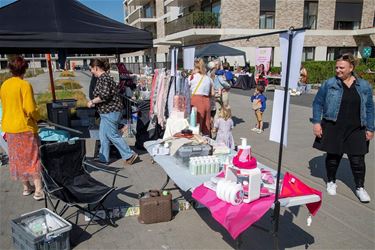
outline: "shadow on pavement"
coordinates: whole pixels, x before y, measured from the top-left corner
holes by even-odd
[[[246,122],[241,118],[239,118],[235,116],[232,116],[232,119],[235,126],[237,125]]]
[[[103,221],[98,221],[88,227],[87,231],[83,231],[83,227],[84,228],[88,222],[83,220],[84,215],[79,212],[79,220],[77,225],[74,220],[76,214],[78,211],[69,216],[73,227],[70,233],[70,239],[72,247],[76,246],[90,239],[94,235],[108,227],[109,225]],[[124,195],[133,198],[137,198],[138,194],[133,193],[125,191],[132,186],[131,185],[125,187],[117,189],[111,193],[104,203],[104,206],[109,209],[123,207],[128,207],[133,206],[119,198],[119,195]],[[113,218],[115,223],[119,220],[127,218],[125,217]],[[90,231],[94,230],[94,232]]]
[[[355,184],[351,170],[350,163],[348,159],[346,158],[342,158],[336,175],[336,179],[341,181],[347,186],[355,193]],[[311,159],[309,162],[309,166],[310,172],[312,176],[320,178],[327,182],[325,163],[326,154],[325,154]]]
[[[297,211],[292,212],[285,209],[284,214],[280,214],[280,218],[278,238],[279,249],[284,249],[302,246],[306,249],[315,242],[314,237],[293,223],[294,215],[299,212]],[[239,249],[275,249],[275,237],[273,237],[271,231],[272,230],[271,217],[274,210],[269,210],[259,221],[244,231],[241,235],[242,243]],[[238,249],[237,240],[234,240],[230,235],[211,215],[208,209],[204,208],[196,209],[198,214],[207,224],[211,229],[221,234],[223,239],[234,249]],[[266,233],[265,229],[270,231]]]

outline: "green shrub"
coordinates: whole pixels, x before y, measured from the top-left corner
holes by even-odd
[[[44,73],[44,70],[40,68],[32,69],[28,68],[30,69],[27,69],[26,74],[25,72],[24,78],[29,78],[34,77],[36,76]]]
[[[309,83],[315,84],[317,83],[321,83],[325,80],[335,75],[335,61],[308,61],[303,63],[308,72],[308,79]],[[366,73],[368,70],[375,71],[375,58],[371,58],[366,61],[362,59],[356,67],[355,72],[362,78],[368,81],[374,86],[374,82],[375,74]]]
[[[40,74],[43,74],[44,72],[44,70],[39,68],[37,69],[35,69],[35,75],[34,73],[34,69],[27,69],[27,70],[24,77],[27,78],[34,77]],[[5,73],[0,73],[0,85],[7,79],[11,77],[12,76],[10,72],[3,72]]]
[[[281,70],[281,67],[271,67],[269,71],[271,73],[276,74],[274,73],[280,74]]]
[[[82,87],[78,82],[72,79],[58,79],[56,80],[55,81],[55,89],[58,90],[66,90],[81,89]]]
[[[60,73],[60,77],[75,77],[75,76],[74,72],[65,70],[66,71],[64,71]]]
[[[11,77],[11,73],[9,72],[3,72],[5,73],[0,73],[0,87],[2,83],[6,80]]]
[[[62,90],[64,91],[57,91],[55,92],[57,100],[62,99],[76,99],[77,101],[77,107],[87,107],[87,99],[85,95],[82,91],[76,91],[78,90],[72,91],[66,91]],[[47,111],[46,104],[50,102],[52,102],[52,96],[51,92],[44,92],[46,93],[39,94],[36,99],[36,101],[40,115],[41,115],[42,119],[47,119]]]

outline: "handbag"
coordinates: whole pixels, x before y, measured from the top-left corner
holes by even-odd
[[[192,96],[195,95],[202,82],[203,78],[204,80],[204,75],[203,75],[197,85],[192,94]]]
[[[151,190],[145,194],[139,201],[140,209],[140,214],[138,218],[138,221],[143,224],[150,224],[154,223],[170,221],[172,218],[172,196],[170,192],[166,195],[162,194],[160,190]]]
[[[262,106],[261,101],[258,99],[254,99],[252,103],[252,108],[253,110],[257,110],[261,108]]]

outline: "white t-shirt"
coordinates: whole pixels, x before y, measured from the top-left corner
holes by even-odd
[[[211,80],[207,75],[203,75],[204,79],[203,77],[201,84],[200,85],[195,93],[195,95],[200,95],[209,96],[211,88]],[[195,90],[198,84],[202,77],[203,76],[199,73],[195,73],[192,78],[193,79],[189,80],[190,88],[192,95]]]

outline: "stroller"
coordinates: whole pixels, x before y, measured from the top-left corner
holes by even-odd
[[[119,80],[118,89],[120,94],[125,94],[126,90],[126,87],[129,87],[132,91],[136,88],[136,84],[133,77],[131,76],[124,63],[118,63],[117,66],[119,74]]]

